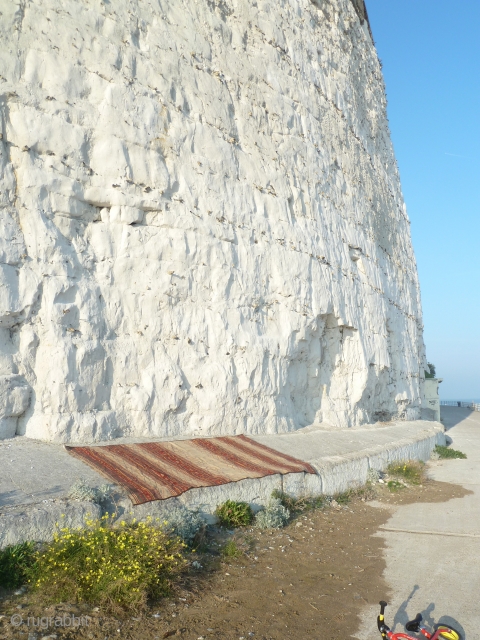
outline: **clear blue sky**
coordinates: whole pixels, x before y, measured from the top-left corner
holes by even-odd
[[[389,121],[411,225],[421,285],[427,358],[436,365],[438,376],[443,378],[441,397],[445,399],[480,399],[480,0],[365,0],[386,83]]]

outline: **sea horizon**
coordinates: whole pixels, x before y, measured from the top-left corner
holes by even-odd
[[[480,403],[480,398],[446,398],[440,397],[440,401],[455,402],[463,402]]]

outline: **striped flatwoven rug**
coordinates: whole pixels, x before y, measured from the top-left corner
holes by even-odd
[[[299,472],[316,473],[315,469],[309,464],[260,444],[243,435],[237,436],[150,443],[126,444],[99,446],[65,446],[66,450],[72,455],[86,463],[111,481],[124,487],[135,505],[180,495],[191,488],[220,485],[248,478],[256,478],[276,474],[283,474]]]

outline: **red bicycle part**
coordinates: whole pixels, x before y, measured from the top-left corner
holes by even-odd
[[[409,635],[402,632],[398,633],[389,632],[386,637],[390,640],[402,640],[400,639],[408,640],[417,640],[419,639]],[[424,633],[422,632],[425,637],[430,640],[434,640],[435,639],[426,632]]]
[[[417,614],[416,618],[406,624],[407,630],[422,634],[428,640],[442,640],[442,638],[454,638],[457,640],[463,640],[462,634],[455,629],[443,624],[436,625],[436,630],[431,634],[424,627],[420,626],[422,619],[421,614]],[[380,605],[380,613],[377,619],[377,624],[379,632],[385,640],[419,640],[417,636],[415,637],[402,632],[395,633],[386,625],[384,615],[387,602],[381,600]]]
[[[402,632],[396,633],[389,631],[387,635],[388,640],[419,640],[418,638],[407,634]],[[426,629],[422,628],[419,632],[428,640],[441,640],[441,635],[442,629],[437,629],[433,634],[433,635],[429,633]]]

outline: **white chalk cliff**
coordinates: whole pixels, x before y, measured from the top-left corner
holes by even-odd
[[[20,434],[51,441],[92,441],[125,435],[163,436],[285,432],[318,422],[344,427],[393,418],[416,419],[419,415],[423,382],[424,353],[419,285],[409,226],[386,116],[386,101],[380,63],[358,0],[0,0],[0,41],[1,179],[0,192],[0,438]]]

